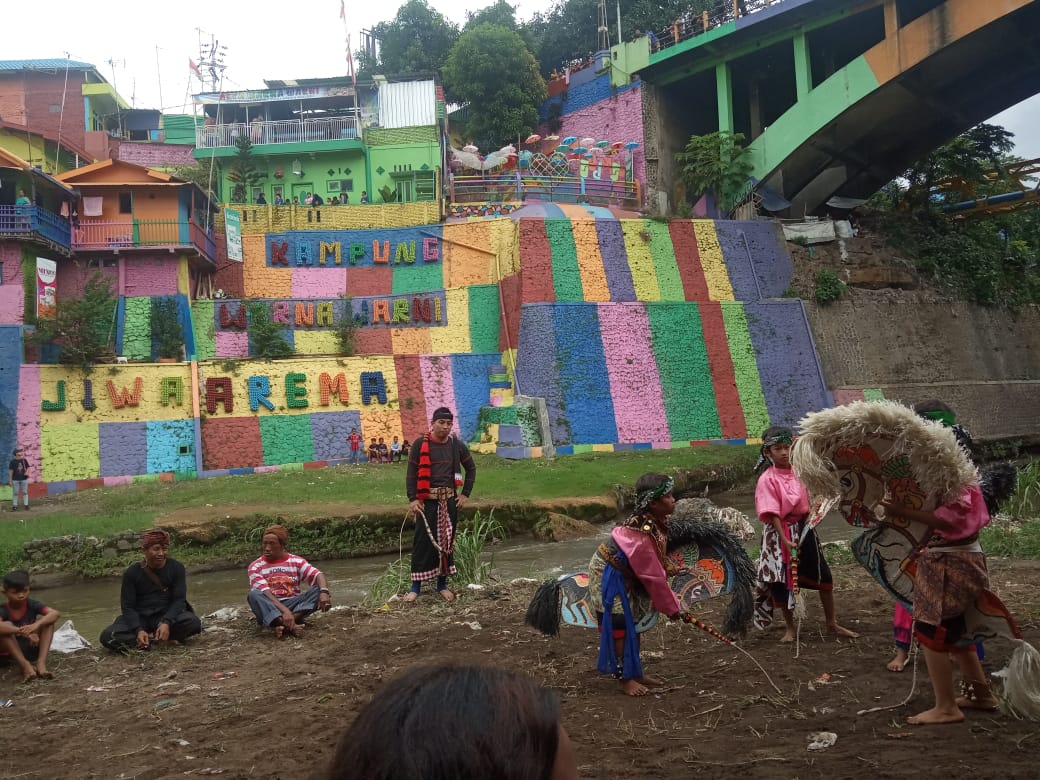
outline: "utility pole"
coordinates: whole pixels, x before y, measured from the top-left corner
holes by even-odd
[[[214,35],[205,33],[200,28],[196,28],[199,36],[199,59],[198,66],[203,87],[203,91],[215,92],[219,91],[223,73],[226,68],[225,61],[227,46],[221,45]],[[209,36],[208,42],[204,40],[204,34]]]
[[[609,39],[609,32],[607,20],[607,15],[606,0],[599,0],[598,7],[598,47],[597,51],[605,51],[610,48]]]

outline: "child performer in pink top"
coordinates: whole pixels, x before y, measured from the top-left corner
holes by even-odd
[[[668,521],[675,505],[672,479],[664,474],[648,473],[637,479],[634,513],[625,523],[613,529],[610,540],[600,546],[590,562],[589,579],[589,602],[600,624],[601,640],[597,667],[600,672],[618,677],[624,694],[632,696],[646,695],[649,686],[662,684],[660,680],[644,676],[640,655],[640,639],[634,625],[650,613],[661,612],[674,621],[683,615],[676,594],[669,588],[669,578],[678,573],[678,565],[667,556]]]
[[[772,622],[773,607],[780,607],[787,628],[780,642],[791,642],[795,640],[793,558],[798,558],[797,582],[799,587],[819,591],[828,632],[836,635],[854,638],[859,635],[836,623],[833,593],[833,579],[814,530],[810,528],[803,534],[803,523],[809,515],[810,507],[808,492],[792,470],[790,456],[794,435],[789,428],[773,426],[764,431],[759,466],[770,463],[758,480],[755,494],[756,514],[765,525],[758,571],[758,586],[756,590],[754,623],[757,628],[764,629]]]

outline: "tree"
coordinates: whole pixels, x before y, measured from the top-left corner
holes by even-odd
[[[208,163],[204,165],[195,164],[176,166],[169,170],[172,175],[181,180],[192,182],[201,188],[203,192],[215,200],[217,197],[212,186],[219,178],[219,171],[214,169],[211,175],[211,167]]]
[[[151,327],[159,358],[171,359],[180,359],[184,345],[183,329],[180,321],[177,302],[173,296],[152,298]]]
[[[468,30],[484,24],[490,24],[502,26],[516,31],[515,8],[505,0],[497,0],[493,4],[474,12],[467,12],[467,21],[464,29]]]
[[[710,191],[715,194],[721,207],[728,210],[747,185],[748,177],[752,169],[747,150],[743,148],[744,135],[727,131],[721,131],[702,136],[692,135],[683,151],[675,154],[679,177],[687,189],[687,195],[698,197]]]
[[[380,72],[391,75],[400,75],[427,72],[439,72],[446,60],[450,50],[459,37],[458,28],[424,0],[408,0],[398,11],[393,20],[381,22],[372,29],[379,42],[379,64],[371,62],[367,56],[362,58],[362,70],[368,73]]]
[[[542,74],[547,76],[566,62],[595,51],[598,46],[598,0],[562,0],[555,3],[549,11],[536,13],[522,27],[520,32],[539,62]],[[627,41],[633,40],[636,32],[654,31],[659,34],[669,28],[676,19],[684,16],[694,22],[703,10],[711,10],[718,6],[718,0],[620,0],[623,38]],[[611,44],[617,44],[617,19],[615,2],[608,2],[608,28]]]
[[[1014,149],[1013,134],[1002,127],[982,123],[946,143],[921,160],[913,164],[901,177],[907,182],[904,201],[912,208],[928,207],[932,204],[931,191],[934,185],[942,179],[957,178],[970,182],[982,183],[984,172],[995,169],[999,169],[1004,157]]]
[[[231,203],[243,203],[248,202],[252,188],[260,183],[263,177],[257,167],[250,139],[245,135],[240,135],[236,140],[237,151],[230,164],[228,177],[234,184],[231,196]]]
[[[294,349],[285,338],[286,325],[272,319],[267,303],[258,302],[250,305],[247,310],[248,318],[248,333],[252,354],[257,357],[270,359],[291,357],[294,353]]]
[[[40,346],[53,343],[61,347],[59,362],[68,365],[91,366],[106,354],[113,352],[112,335],[116,304],[108,279],[100,272],[95,272],[86,283],[82,298],[62,300],[54,319],[39,319],[36,324],[36,331],[30,338],[30,342]]]
[[[465,124],[466,137],[484,149],[496,149],[520,136],[528,135],[538,123],[538,108],[546,96],[546,89],[535,59],[516,31],[498,25],[482,25],[466,30],[452,49],[442,72],[445,89],[451,100],[469,104],[469,116]]]

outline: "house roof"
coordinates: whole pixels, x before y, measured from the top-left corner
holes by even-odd
[[[163,172],[120,160],[108,159],[65,172],[57,176],[59,180],[76,186],[94,184],[136,184],[159,183],[163,184],[180,182],[176,178]],[[108,168],[121,169],[132,175],[126,181],[122,180],[106,179],[92,182],[88,180],[92,173]],[[139,177],[143,175],[144,179],[134,178],[133,173]],[[155,180],[150,183],[147,179]]]
[[[56,58],[42,59],[0,60],[0,71],[16,72],[30,70],[63,70],[67,69],[74,70],[92,70],[96,69],[93,64]]]
[[[1,147],[0,148],[0,167],[7,167],[23,169],[29,169],[29,163],[23,159]]]
[[[38,136],[56,144],[58,143],[58,138],[56,134],[49,132],[29,128],[24,125],[6,121],[0,119],[0,128],[8,129],[20,133],[26,133]],[[86,160],[94,160],[95,156],[83,148],[70,142],[66,139],[62,139],[60,145],[66,150],[81,157]]]

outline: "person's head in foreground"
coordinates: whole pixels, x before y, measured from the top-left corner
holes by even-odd
[[[383,685],[340,739],[326,777],[330,780],[503,780],[576,780],[578,775],[575,751],[561,723],[558,697],[522,673],[489,667],[441,665],[416,668]]]

